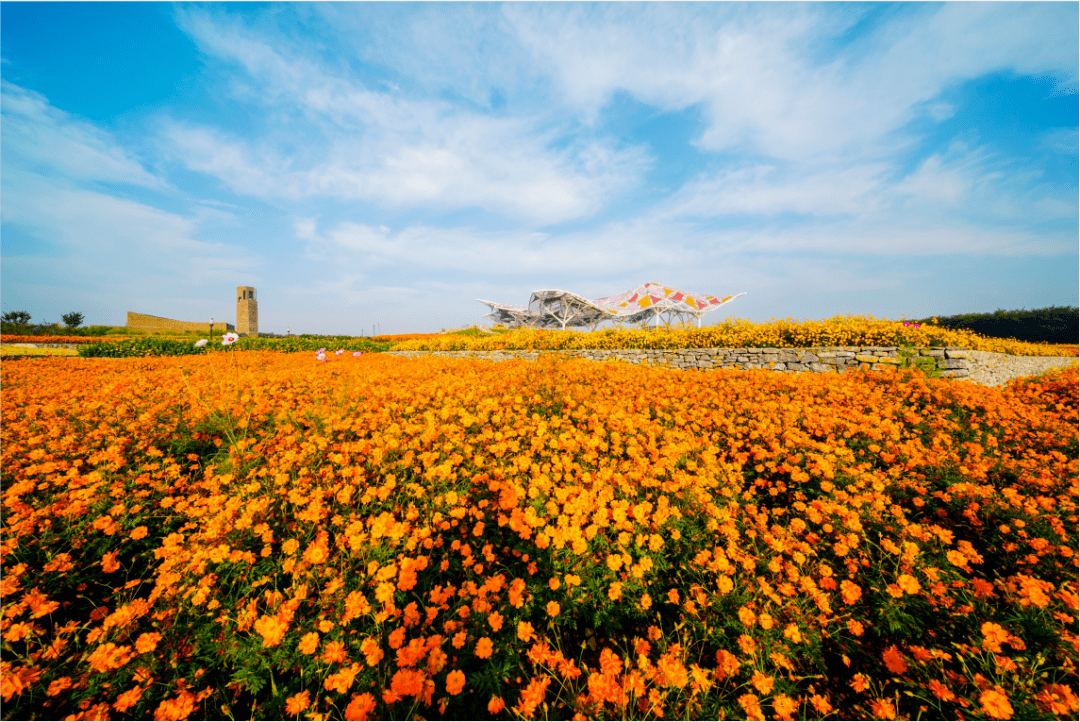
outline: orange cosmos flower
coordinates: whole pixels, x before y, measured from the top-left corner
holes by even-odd
[[[255,622],[254,627],[255,631],[263,637],[263,646],[269,648],[278,645],[281,641],[289,625],[276,616],[271,616],[265,615]]]
[[[119,695],[113,706],[119,713],[124,713],[136,704],[141,697],[144,691],[143,687],[136,685],[135,687]]]
[[[195,695],[185,691],[180,693],[177,697],[168,699],[160,703],[154,713],[155,720],[163,722],[171,720],[186,720],[195,709],[196,700]]]
[[[744,711],[747,719],[764,720],[764,714],[760,706],[759,699],[756,695],[748,693],[738,697],[737,702]]]
[[[497,612],[493,612],[488,615],[487,621],[495,633],[500,630],[503,623],[503,616]]]
[[[851,605],[855,603],[862,596],[862,591],[860,587],[848,580],[843,580],[840,585],[842,597],[846,604]]]
[[[773,689],[774,683],[774,679],[756,670],[751,680],[754,687],[763,695],[767,695]]]
[[[898,586],[907,594],[917,594],[921,588],[920,584],[916,578],[906,574],[903,574],[898,577],[897,582]]]
[[[493,695],[487,706],[488,712],[492,715],[496,715],[505,708],[505,703],[501,697],[495,696]]]
[[[984,639],[982,644],[983,648],[996,654],[1001,652],[1001,644],[1007,642],[1011,635],[1008,631],[996,623],[990,622],[985,622],[981,628]]]
[[[546,676],[542,678],[534,677],[520,694],[518,705],[515,707],[515,711],[520,715],[524,717],[531,717],[536,708],[543,702],[548,687],[552,679]]]
[[[160,633],[143,633],[136,639],[135,648],[139,654],[143,654],[151,652],[155,650],[161,638]]]
[[[610,676],[617,676],[622,670],[623,664],[622,660],[609,649],[607,648],[602,650],[600,657],[600,666],[602,674]]]
[[[24,623],[16,623],[9,627],[5,633],[3,638],[7,641],[12,642],[17,642],[30,634],[32,630],[31,624],[23,622]]]
[[[882,655],[885,663],[890,672],[897,674],[904,674],[907,670],[907,666],[901,653],[896,645],[892,645],[884,651]]]
[[[490,657],[492,653],[493,647],[491,640],[487,637],[482,637],[477,642],[475,649],[476,656],[482,659],[486,659]]]
[[[376,667],[384,655],[377,639],[369,637],[362,642],[360,648],[361,653],[365,656],[365,660],[370,667]]]
[[[121,567],[117,560],[118,552],[114,551],[106,554],[102,557],[101,566],[102,564],[102,570],[107,573],[111,573],[116,571]]]
[[[952,701],[956,699],[956,695],[938,680],[931,680],[928,685],[928,687],[933,694],[939,699],[946,702]]]
[[[87,659],[87,663],[99,673],[104,673],[124,666],[132,657],[130,646],[118,646],[112,643],[99,645]]]
[[[1072,711],[1074,718],[1080,710],[1080,699],[1074,691],[1064,685],[1058,684],[1046,684],[1035,698],[1036,704],[1043,710],[1059,716],[1064,716]]]
[[[331,641],[325,645],[324,651],[321,657],[322,661],[328,664],[339,663],[344,662],[347,658],[347,654],[344,643],[337,641]]]
[[[72,687],[72,681],[69,677],[61,677],[53,681],[50,685],[47,691],[47,696],[55,696]]]
[[[329,676],[324,682],[324,688],[328,691],[336,691],[342,694],[346,693],[353,683],[361,668],[358,664],[353,664],[337,673]]]
[[[454,670],[448,674],[446,681],[446,692],[452,696],[460,693],[464,687],[466,679],[464,673],[458,670]]]
[[[881,720],[894,720],[896,717],[896,711],[893,702],[889,700],[878,698],[871,704],[871,710],[874,717]]]
[[[560,613],[560,606],[557,602],[553,601],[549,601],[546,606],[546,610],[547,614],[551,617],[557,617]]]
[[[317,632],[312,632],[305,635],[301,640],[298,647],[300,652],[306,655],[312,655],[317,649],[319,645],[319,636]]]
[[[533,624],[524,621],[518,622],[517,631],[517,638],[524,642],[529,642],[534,635]]]
[[[1009,701],[1008,697],[1000,686],[993,686],[995,687],[983,691],[979,699],[983,712],[993,719],[1011,719],[1014,711]]]
[[[622,584],[618,582],[615,582],[610,585],[608,593],[608,597],[613,601],[617,601],[621,598],[622,590]]]
[[[286,698],[286,713],[291,716],[297,716],[310,705],[310,695],[307,690],[303,690],[299,694]]]
[[[350,703],[346,708],[344,712],[344,719],[351,721],[363,721],[368,719],[371,714],[375,709],[376,701],[373,695],[369,693],[363,693],[353,697]]]
[[[779,718],[790,722],[794,713],[798,709],[798,704],[796,700],[783,694],[778,694],[773,698],[772,703],[773,708]]]
[[[826,696],[818,695],[813,695],[810,699],[811,703],[819,714],[823,716],[826,716],[834,709]]]

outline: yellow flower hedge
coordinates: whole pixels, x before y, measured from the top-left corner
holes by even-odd
[[[713,718],[1077,718],[1077,369],[1071,368],[995,389],[926,378],[915,370],[789,375],[758,371],[681,372],[616,363],[418,359],[253,352],[153,359],[46,359],[2,366],[2,694],[5,719]]]
[[[928,324],[915,325],[896,321],[878,320],[871,316],[837,316],[823,321],[800,321],[787,319],[758,324],[741,319],[729,320],[699,329],[691,326],[651,329],[607,329],[591,332],[522,329],[495,337],[442,336],[402,342],[392,347],[394,351],[528,350],[727,348],[801,348],[847,346],[949,346],[1016,355],[1041,356],[1076,355],[1059,345],[1039,344],[982,337],[972,332],[948,330]]]

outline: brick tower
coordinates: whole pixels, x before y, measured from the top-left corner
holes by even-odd
[[[242,336],[258,337],[258,312],[255,291],[254,287],[237,287],[236,332]]]

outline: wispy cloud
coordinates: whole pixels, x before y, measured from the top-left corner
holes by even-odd
[[[27,269],[45,264],[52,283],[104,290],[112,288],[150,289],[182,279],[194,285],[235,278],[236,271],[258,264],[258,257],[246,249],[221,242],[198,240],[201,221],[234,221],[233,214],[196,202],[193,217],[166,211],[128,196],[132,186],[175,195],[175,187],[149,171],[110,134],[91,124],[53,107],[44,96],[4,81],[2,90],[3,134],[3,223],[29,239],[15,252],[8,244],[4,254],[5,270]]]
[[[292,152],[295,139],[284,125],[252,141],[229,138],[214,130],[173,124],[165,134],[174,154],[192,169],[215,175],[237,192],[253,196],[297,199],[312,197],[365,200],[394,207],[477,208],[545,225],[594,215],[612,195],[635,184],[650,160],[640,148],[619,148],[602,140],[579,140],[556,148],[557,134],[539,117],[492,117],[436,99],[409,100],[389,91],[374,90],[313,60],[279,52],[277,44],[234,22],[216,23],[209,16],[195,11],[181,14],[182,24],[206,52],[238,65],[262,91],[241,97],[242,101],[285,108],[285,115],[301,113],[317,132],[320,151]]]
[[[7,81],[0,81],[5,166],[23,169],[60,183],[97,182],[143,186],[162,190],[169,186],[166,182],[146,171],[137,159],[123,149],[109,134],[94,126],[50,105],[47,99],[39,93],[18,86]]]

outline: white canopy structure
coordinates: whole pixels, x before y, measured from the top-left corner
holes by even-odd
[[[490,306],[493,312],[483,317],[511,327],[564,329],[568,326],[585,326],[592,332],[601,322],[635,323],[645,327],[655,318],[659,318],[669,327],[673,321],[681,323],[695,317],[700,328],[702,316],[746,293],[720,298],[691,293],[654,283],[644,283],[631,291],[595,300],[590,300],[570,292],[559,290],[539,290],[532,293],[528,306],[505,305],[478,299],[480,303]]]

